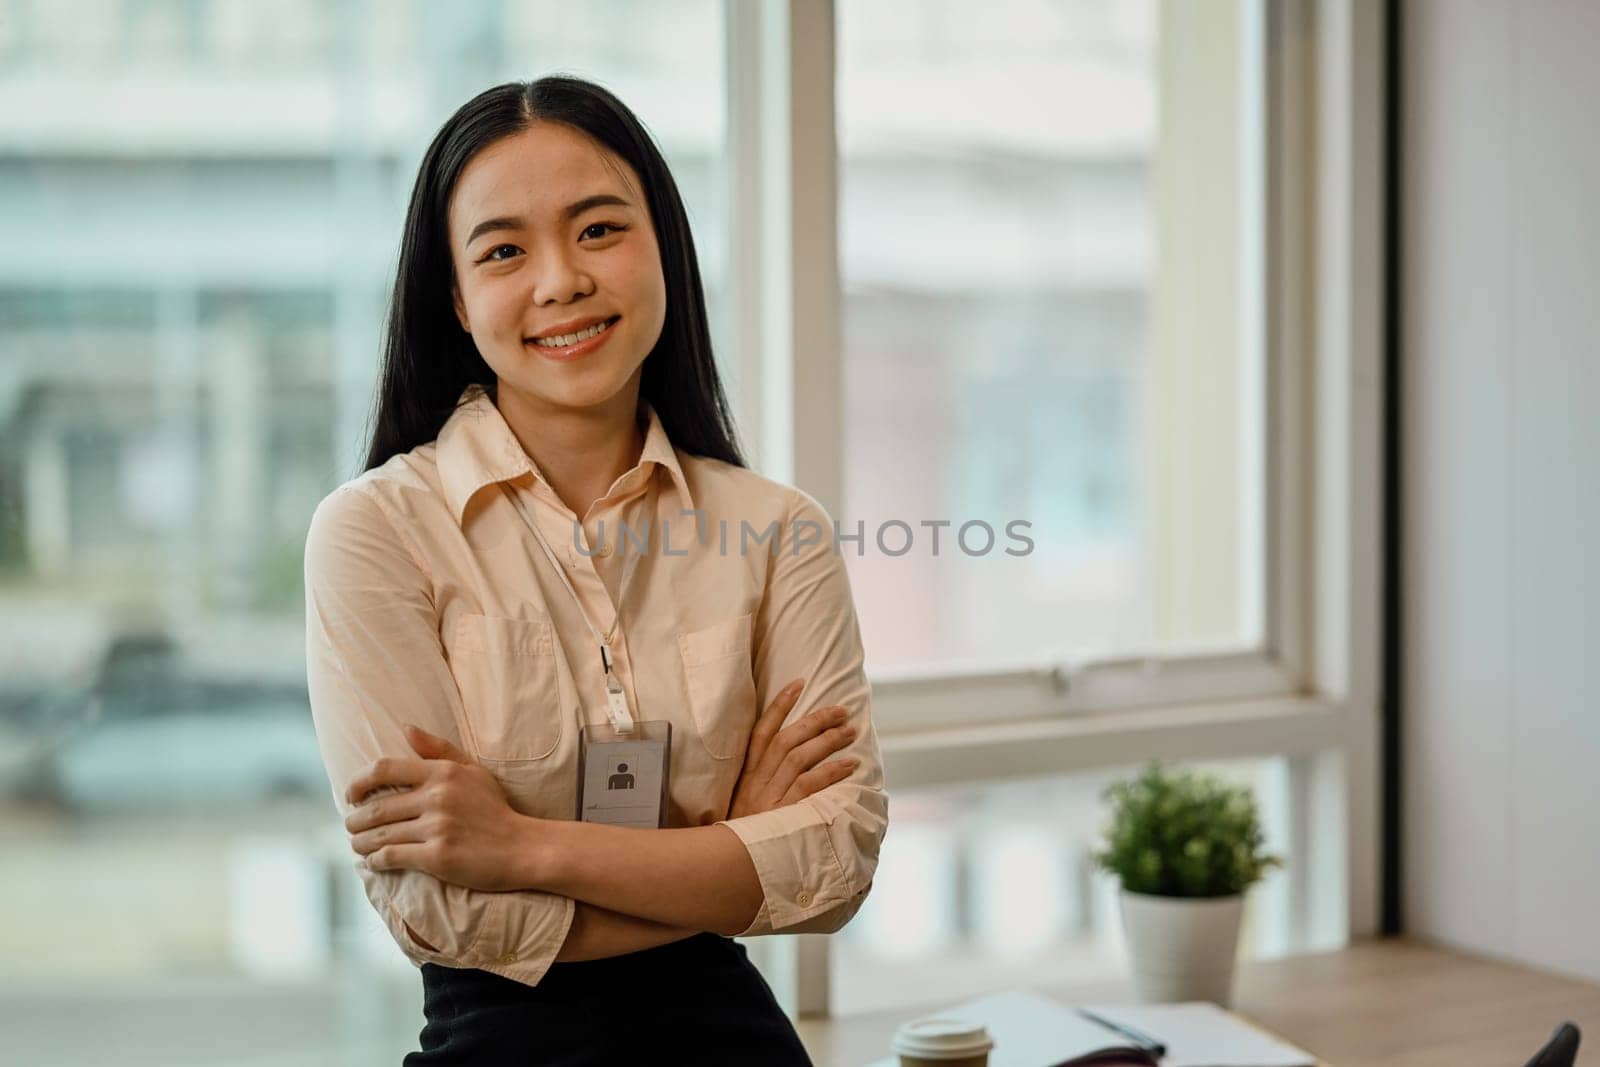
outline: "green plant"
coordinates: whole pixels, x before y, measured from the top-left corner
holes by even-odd
[[[1135,779],[1112,784],[1103,795],[1112,804],[1112,818],[1105,832],[1105,847],[1093,855],[1097,865],[1119,877],[1124,891],[1161,896],[1198,898],[1228,896],[1243,892],[1283,861],[1262,851],[1264,838],[1254,797],[1246,787],[1230,785],[1215,776],[1167,769],[1154,761]]]

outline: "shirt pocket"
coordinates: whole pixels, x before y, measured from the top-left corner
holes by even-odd
[[[549,756],[559,744],[564,728],[563,697],[551,622],[468,614],[458,617],[450,638],[451,667],[463,699],[467,739],[475,755],[485,760],[501,762],[538,760]]]
[[[686,679],[690,710],[702,743],[712,757],[723,760],[743,757],[756,716],[756,692],[751,663],[752,615],[745,614],[701,630],[679,634],[678,639]]]

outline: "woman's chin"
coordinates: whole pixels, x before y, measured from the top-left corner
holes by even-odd
[[[600,366],[580,370],[576,367],[559,369],[557,374],[542,373],[538,374],[520,373],[499,375],[502,391],[508,386],[528,399],[563,408],[584,409],[597,407],[614,398],[627,384],[628,378]]]

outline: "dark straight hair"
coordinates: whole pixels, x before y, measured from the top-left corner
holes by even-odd
[[[497,378],[455,316],[452,293],[453,271],[448,239],[448,207],[460,174],[477,152],[540,121],[559,122],[583,132],[630,165],[642,183],[661,256],[667,306],[661,336],[643,364],[640,393],[655,409],[672,443],[682,451],[745,466],[733,420],[715,364],[697,257],[681,196],[661,153],[638,118],[607,89],[574,77],[550,76],[531,82],[511,82],[483,91],[456,111],[437,132],[423,157],[407,211],[385,337],[380,380],[364,471],[436,438],[468,384],[480,383],[494,396]]]

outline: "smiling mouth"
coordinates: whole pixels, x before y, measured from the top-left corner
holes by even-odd
[[[582,330],[568,334],[552,335],[547,337],[526,339],[524,344],[530,344],[541,348],[556,349],[571,347],[598,336],[611,328],[621,317],[615,316]]]

